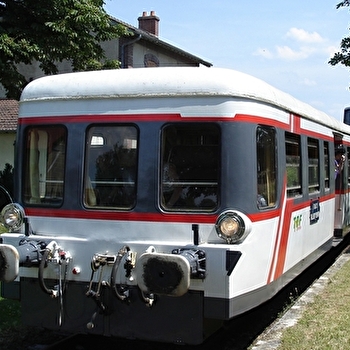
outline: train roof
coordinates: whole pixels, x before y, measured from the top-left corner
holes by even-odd
[[[185,67],[149,68],[123,69],[61,74],[43,77],[35,80],[26,86],[21,97],[20,103],[56,100],[108,99],[117,98],[194,97],[214,97],[241,98],[260,102],[272,105],[284,110],[304,117],[342,132],[350,133],[350,127],[305,103],[275,88],[263,81],[254,77],[238,71],[220,68]]]

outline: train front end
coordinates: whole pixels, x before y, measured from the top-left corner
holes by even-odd
[[[19,203],[10,203],[2,209],[2,221],[10,232],[2,235],[1,256],[2,296],[21,299],[24,323],[53,329],[182,343],[200,343],[207,334],[218,328],[229,316],[224,297],[229,294],[230,276],[241,255],[231,244],[243,241],[251,228],[250,220],[243,213],[227,210],[217,213],[219,201],[220,147],[221,130],[216,123],[202,123],[200,130],[197,123],[183,123],[180,116],[174,114],[172,122],[166,119],[154,122],[151,115],[137,124],[130,116],[97,117],[90,123],[78,118],[68,122],[63,118],[52,118],[43,124],[41,119],[31,120],[29,125],[22,119],[18,146],[21,150],[17,167]],[[156,141],[152,136],[159,132],[161,137]]]
[[[261,107],[245,97],[228,94],[226,82],[246,83],[246,76],[234,75],[228,79],[226,70],[203,74],[201,69],[169,69],[165,71],[157,68],[71,74],[40,79],[29,84],[22,95],[16,149],[15,201],[9,198],[1,213],[2,221],[9,231],[1,235],[0,256],[0,277],[3,297],[20,299],[23,322],[35,326],[75,333],[86,333],[175,343],[198,344],[228,320],[262,303],[274,295],[288,280],[285,272],[330,240],[329,232],[322,233],[315,227],[308,234],[308,248],[296,252],[301,256],[289,255],[281,231],[289,232],[292,209],[284,216],[286,204],[282,166],[278,171],[277,160],[282,164],[282,156],[277,153],[278,133],[264,118],[276,113],[280,124],[289,122],[289,115],[265,104]],[[323,214],[332,210],[321,203]],[[252,109],[255,117],[245,120]],[[261,115],[261,122],[256,123],[256,115]]]

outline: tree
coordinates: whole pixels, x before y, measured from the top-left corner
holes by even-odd
[[[13,166],[8,163],[6,163],[3,171],[0,171],[0,186],[2,186],[8,191],[11,196],[13,196],[14,184],[14,171]],[[1,207],[0,205],[0,209],[1,211]]]
[[[104,0],[0,0],[0,82],[5,88],[7,97],[18,99],[22,90],[27,83],[26,79],[18,70],[18,63],[30,64],[34,61],[39,62],[41,68],[46,75],[57,74],[58,70],[57,64],[65,60],[71,61],[73,71],[81,71],[97,69],[107,69],[119,67],[119,60],[107,60],[100,43],[116,38],[126,33],[126,29],[122,25],[113,24],[103,8]]]
[[[334,56],[330,59],[329,63],[334,66],[340,63],[348,67],[350,66],[350,36],[347,37],[342,39],[340,47],[341,51],[334,54]],[[336,5],[337,10],[341,7],[343,7],[350,6],[350,0],[345,0]]]

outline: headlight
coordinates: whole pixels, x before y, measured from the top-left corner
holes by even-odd
[[[218,218],[216,224],[216,230],[219,237],[225,240],[230,244],[234,243],[238,243],[244,240],[250,231],[251,227],[250,223],[251,223],[249,219],[243,214],[231,211],[228,211],[221,214]]]
[[[6,228],[11,232],[18,231],[21,227],[22,226],[25,214],[24,215],[24,210],[19,204],[15,203],[11,203],[7,205],[2,209],[0,217],[1,221]]]

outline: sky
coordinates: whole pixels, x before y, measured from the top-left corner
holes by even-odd
[[[110,15],[138,28],[138,18],[145,12],[154,11],[159,18],[159,38],[164,41],[212,63],[214,67],[234,69],[254,76],[332,116],[338,120],[343,120],[343,108],[350,106],[350,69],[343,65],[331,66],[328,62],[335,52],[340,51],[340,43],[343,38],[350,35],[350,8],[335,9],[340,0],[300,0],[286,1],[268,0],[264,1],[252,0],[247,1],[239,0],[179,0],[175,1],[157,0],[105,0],[105,11]]]

